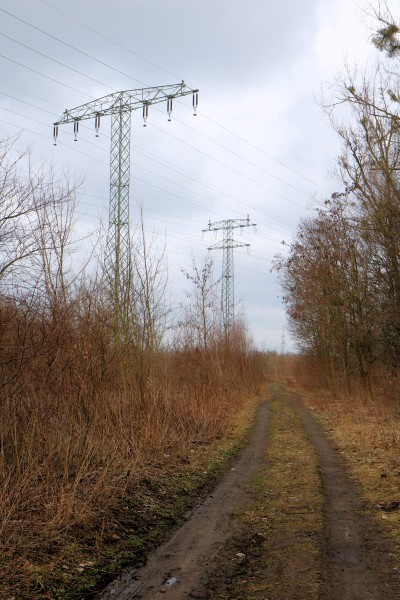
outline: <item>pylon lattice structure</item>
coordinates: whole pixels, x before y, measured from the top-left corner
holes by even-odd
[[[208,228],[203,230],[203,232],[223,230],[224,234],[223,241],[210,246],[207,250],[212,250],[223,249],[222,281],[221,300],[222,305],[223,319],[225,334],[229,335],[230,328],[234,321],[235,308],[234,293],[234,272],[233,249],[240,247],[249,247],[250,244],[237,241],[233,239],[233,230],[239,228],[243,228],[251,226],[256,227],[256,224],[250,222],[249,216],[245,219],[231,219],[215,222],[209,222]]]
[[[73,123],[76,142],[80,121],[94,118],[96,138],[98,135],[101,117],[111,115],[110,199],[108,231],[105,258],[105,270],[114,305],[117,331],[119,333],[127,327],[131,290],[131,275],[129,215],[130,153],[131,123],[131,112],[141,108],[143,112],[143,125],[146,126],[149,106],[166,101],[169,122],[171,119],[172,99],[192,94],[194,115],[196,115],[198,100],[198,90],[189,89],[183,81],[177,84],[116,92],[64,112],[63,116],[54,124],[53,134],[55,146],[57,142],[59,125]]]

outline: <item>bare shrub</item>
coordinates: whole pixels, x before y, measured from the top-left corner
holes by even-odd
[[[100,263],[88,269],[75,250],[79,243],[74,232],[74,202],[79,189],[67,180],[57,182],[53,174],[45,171],[25,179],[17,175],[18,160],[11,163],[7,144],[0,159],[2,178],[0,213],[0,344],[0,537],[3,556],[21,557],[41,541],[63,538],[70,529],[98,524],[131,484],[166,452],[186,448],[194,440],[206,443],[223,435],[230,427],[247,394],[259,388],[265,377],[262,356],[254,352],[243,324],[237,323],[228,342],[208,315],[213,289],[208,277],[210,267],[206,266],[205,279],[197,289],[203,302],[198,306],[196,296],[188,314],[200,316],[200,325],[194,343],[165,344],[163,337],[169,319],[165,295],[167,281],[163,249],[145,239],[143,223],[132,245],[132,286],[129,329],[123,339],[116,340],[114,314]]]

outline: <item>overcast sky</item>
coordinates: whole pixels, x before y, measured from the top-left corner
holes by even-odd
[[[148,127],[143,128],[140,111],[132,115],[130,211],[132,226],[137,223],[140,204],[143,208],[147,231],[166,236],[171,296],[175,305],[183,300],[185,281],[180,272],[223,236],[201,233],[210,221],[247,218],[257,223],[257,234],[250,227],[235,239],[251,244],[250,255],[243,247],[234,251],[236,300],[241,300],[254,338],[259,347],[281,350],[282,333],[286,323],[276,276],[269,273],[273,256],[283,250],[281,240],[289,241],[301,217],[308,215],[314,198],[321,198],[341,188],[330,174],[340,146],[315,100],[322,86],[330,82],[345,60],[363,62],[374,55],[358,4],[350,0],[210,0],[148,0],[142,3],[137,0],[17,0],[0,0],[0,136],[15,135],[22,127],[21,144],[32,144],[36,161],[52,161],[78,178],[84,175],[83,194],[78,206],[79,227],[84,233],[93,230],[101,219],[108,219],[110,121],[102,119],[99,139],[94,136],[94,123],[88,120],[80,130],[78,143],[73,142],[72,125],[60,127],[58,147],[52,145],[52,125],[65,111],[114,91],[177,83],[182,80],[200,91],[198,117],[193,117],[190,96],[174,104],[172,122],[168,122],[165,105],[150,107]],[[221,251],[215,253],[216,276],[221,275]],[[286,351],[294,347],[286,330]]]

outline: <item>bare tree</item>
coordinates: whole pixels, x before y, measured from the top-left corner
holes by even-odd
[[[7,286],[11,287],[20,272],[28,263],[27,259],[37,251],[37,247],[34,234],[37,228],[37,211],[38,205],[33,194],[40,183],[41,173],[34,173],[30,165],[29,150],[19,152],[16,148],[17,139],[6,140],[0,141],[0,288],[3,293],[7,293]],[[27,172],[25,178],[20,174],[25,165]]]
[[[132,282],[130,314],[130,320],[132,324],[135,343],[141,352],[148,351],[153,352],[159,348],[168,326],[168,316],[170,311],[166,303],[166,289],[168,281],[168,273],[165,250],[165,240],[160,243],[161,239],[153,235],[149,241],[146,236],[144,219],[142,211],[139,227],[131,242],[131,270]]]
[[[2,383],[6,385],[20,377],[23,366],[46,357],[47,365],[53,365],[62,345],[61,341],[70,324],[66,314],[73,298],[72,286],[82,268],[72,268],[73,238],[73,227],[75,200],[79,184],[70,182],[66,176],[62,182],[51,170],[44,167],[34,169],[31,163],[29,149],[20,153],[16,147],[16,139],[0,142],[0,310],[0,366],[3,371]]]
[[[191,270],[181,269],[182,273],[192,283],[192,290],[186,294],[189,301],[190,302],[183,307],[185,315],[183,323],[181,325],[185,329],[186,343],[199,347],[205,350],[209,347],[213,337],[220,332],[221,322],[221,313],[219,300],[216,291],[220,281],[213,281],[213,259],[209,252],[204,258],[201,265],[197,264],[193,258],[192,263]]]
[[[79,184],[70,184],[69,180],[61,181],[56,181],[51,172],[49,178],[39,184],[33,194],[33,200],[35,205],[37,225],[34,233],[34,237],[37,249],[33,257],[33,263],[41,274],[44,295],[51,307],[66,306],[69,294],[69,289],[80,273],[84,264],[83,255],[78,268],[75,260],[75,268],[73,268],[73,255],[77,248],[78,240],[74,234],[76,196]],[[79,244],[84,240],[80,239]]]
[[[277,257],[274,267],[279,271],[292,331],[304,351],[319,357],[323,365],[330,385],[336,390],[338,379],[349,386],[356,373],[363,382],[367,383],[369,366],[373,359],[371,351],[376,331],[376,310],[371,295],[372,282],[370,276],[371,249],[360,234],[360,228],[354,214],[354,202],[349,201],[350,193],[336,194],[317,209],[316,215],[302,222],[299,227],[287,258]]]
[[[359,211],[357,216],[360,234],[372,249],[373,258],[370,265],[371,289],[382,309],[380,313],[380,341],[381,355],[385,354],[394,365],[400,362],[400,186],[399,177],[400,147],[399,143],[400,123],[395,115],[397,100],[393,99],[391,91],[398,83],[398,78],[378,69],[373,81],[368,81],[365,76],[361,84],[343,85],[336,87],[337,97],[346,102],[350,101],[353,117],[352,124],[345,126],[332,122],[343,142],[343,150],[338,160],[338,174],[346,187],[351,189]]]

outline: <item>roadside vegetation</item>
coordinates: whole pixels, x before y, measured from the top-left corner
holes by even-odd
[[[335,396],[345,392],[350,396],[358,390],[379,402],[382,396],[388,401],[397,402],[400,390],[400,195],[399,97],[400,79],[399,28],[383,3],[373,21],[377,29],[372,39],[379,49],[386,52],[390,58],[382,58],[375,68],[363,72],[347,67],[320,101],[342,143],[342,151],[336,163],[337,193],[316,203],[314,215],[301,221],[285,257],[277,257],[275,265],[279,275],[292,331],[302,353],[313,362],[314,373]]]
[[[365,509],[373,518],[392,543],[393,556],[400,566],[400,463],[398,458],[400,450],[400,415],[398,403],[385,395],[384,388],[372,395],[368,394],[362,389],[356,390],[350,395],[345,393],[334,395],[330,392],[315,385],[316,379],[306,381],[301,377],[294,383],[296,389],[301,392],[306,404],[331,438],[347,463],[352,476],[358,482],[365,504]],[[299,372],[303,370],[304,364],[300,358],[298,365]],[[300,386],[299,379],[303,382]]]
[[[308,403],[334,440],[360,485],[369,511],[392,539],[397,558],[400,562],[400,465],[398,460],[400,445],[400,179],[399,111],[400,67],[400,21],[392,15],[385,1],[370,7],[372,42],[380,52],[375,67],[362,71],[358,68],[345,67],[321,100],[321,104],[342,142],[342,151],[337,160],[335,173],[338,180],[338,192],[316,202],[314,215],[301,221],[285,256],[278,256],[274,264],[280,279],[292,333],[298,344],[300,357],[286,359],[286,374],[307,399]]]
[[[217,285],[212,279],[212,264],[208,258],[184,274],[192,286],[177,315],[167,303],[167,271],[163,244],[156,239],[146,239],[143,223],[131,240],[130,290],[124,311],[128,316],[123,333],[115,328],[115,306],[105,274],[102,245],[78,233],[75,222],[75,203],[80,194],[80,185],[43,168],[34,172],[27,153],[17,151],[17,139],[0,142],[0,553],[1,571],[0,594],[2,598],[74,598],[116,574],[124,563],[144,554],[207,488],[241,436],[251,414],[250,398],[256,396],[271,369],[271,358],[253,349],[244,324],[238,322],[226,338],[222,325]]]

